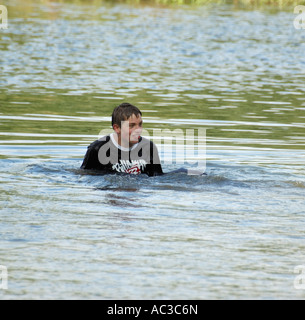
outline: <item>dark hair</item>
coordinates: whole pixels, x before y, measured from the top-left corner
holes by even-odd
[[[121,126],[121,122],[124,121],[128,120],[133,114],[138,117],[140,114],[142,117],[142,114],[140,110],[135,106],[129,103],[122,103],[113,110],[112,117],[112,126],[115,124],[119,125],[120,128]]]

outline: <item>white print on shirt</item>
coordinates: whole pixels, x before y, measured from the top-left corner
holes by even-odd
[[[125,160],[120,160],[120,162],[113,165],[112,168],[114,170],[118,172],[123,172],[133,174],[139,174],[145,169],[146,165],[147,164],[145,160],[141,159],[137,160],[131,160],[133,161]]]

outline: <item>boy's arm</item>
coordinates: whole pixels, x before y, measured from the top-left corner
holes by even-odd
[[[104,142],[99,141],[101,140],[96,140],[96,141],[89,145],[85,156],[83,162],[81,166],[81,169],[86,169],[103,170],[104,168],[100,162],[98,157],[98,153],[101,146]]]
[[[151,163],[147,164],[146,169],[148,176],[157,176],[162,175],[164,174],[162,168],[159,156],[158,150],[155,144],[151,141],[150,142],[150,162]]]
[[[98,155],[96,150],[90,145],[88,148],[84,158],[83,162],[81,166],[81,169],[95,169],[97,165],[96,160],[98,160]]]
[[[165,173],[163,172],[160,159],[159,156],[158,150],[155,144],[151,141],[150,144],[150,150],[151,160],[150,164],[147,165],[147,172],[149,176],[155,176],[173,173],[186,173],[189,175],[205,175],[207,174],[203,171],[199,169],[190,169],[182,168],[172,171]]]

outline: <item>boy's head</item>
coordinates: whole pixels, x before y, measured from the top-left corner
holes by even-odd
[[[127,120],[133,115],[135,115],[137,117],[142,115],[141,111],[135,106],[129,103],[122,103],[113,110],[112,117],[112,126],[113,128],[114,124],[118,125],[120,128],[122,122]]]
[[[142,113],[137,107],[132,105],[128,103],[122,103],[113,110],[112,117],[112,126],[114,130],[117,134],[119,139],[119,143],[122,145],[127,145],[131,146],[138,142],[142,131]]]

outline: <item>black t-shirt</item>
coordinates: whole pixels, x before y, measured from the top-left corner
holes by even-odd
[[[162,175],[163,173],[157,148],[153,142],[145,138],[141,137],[138,143],[131,148],[124,148],[118,145],[114,138],[113,134],[102,137],[101,139],[95,141],[89,146],[82,165],[81,169],[90,169],[113,173],[118,172],[136,174],[144,173],[150,176]]]

